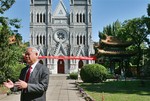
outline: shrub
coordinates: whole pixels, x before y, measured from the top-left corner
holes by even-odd
[[[101,82],[105,80],[106,80],[106,76],[108,73],[107,74],[107,69],[103,66],[99,64],[86,64],[88,65],[84,65],[81,69],[80,73],[81,79],[84,81],[82,82],[92,83]]]
[[[75,79],[75,81],[78,77],[78,73],[76,72],[72,72],[72,74],[71,72],[69,76],[70,78],[71,79]]]
[[[114,74],[112,74],[108,73],[106,76],[107,79],[114,79],[115,78]]]

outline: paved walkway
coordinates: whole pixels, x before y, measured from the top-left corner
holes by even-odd
[[[71,80],[67,79],[66,78],[67,75],[62,74],[62,75],[60,74],[58,75],[51,75],[50,78],[49,86],[47,92],[47,101],[85,101],[84,98],[81,97],[81,95],[75,86],[75,80]],[[0,101],[19,101],[20,97],[20,94],[12,94],[8,96],[6,95],[0,95]]]

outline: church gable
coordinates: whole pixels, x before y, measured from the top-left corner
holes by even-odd
[[[78,51],[77,54],[77,56],[85,56],[84,48],[85,47],[81,46]]]
[[[71,46],[70,52],[71,56],[76,56],[79,50],[79,47],[75,47]]]
[[[49,56],[54,55],[55,49],[55,47],[49,47],[47,51],[47,55]]]
[[[59,54],[66,56],[67,54],[65,50],[64,49],[63,45],[61,44],[60,43],[56,49],[55,53],[53,54],[57,55],[61,55]]]
[[[54,16],[67,16],[67,11],[64,5],[62,0],[60,0],[59,3],[56,8],[54,14]]]
[[[39,48],[41,49],[37,49],[39,50],[39,56],[45,56],[43,49]]]

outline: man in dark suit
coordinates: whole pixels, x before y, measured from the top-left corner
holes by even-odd
[[[33,47],[29,47],[26,49],[25,56],[25,60],[27,64],[27,67],[23,68],[20,74],[19,80],[18,81],[14,83],[10,80],[9,81],[9,78],[7,82],[4,82],[4,85],[9,88],[13,91],[16,91],[21,90],[21,96],[20,100],[23,101],[46,101],[46,91],[48,87],[49,81],[49,71],[47,67],[39,63],[38,60],[39,53],[37,49]]]

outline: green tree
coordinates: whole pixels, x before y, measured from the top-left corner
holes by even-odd
[[[11,8],[11,7],[15,2],[15,0],[1,0],[0,3],[1,4],[0,7],[0,14],[1,12],[0,21],[1,24],[0,29],[0,83],[7,79],[8,78],[13,79],[11,80],[15,80],[19,75],[18,73],[22,66],[24,66],[20,63],[22,56],[22,52],[24,49],[25,48],[18,45],[20,44],[11,44],[9,43],[10,39],[9,41],[10,36],[12,36],[16,33],[12,30],[11,31],[12,26],[15,30],[16,29],[20,28],[20,20],[16,19],[10,19],[7,17],[2,16],[2,14],[10,8]],[[22,36],[20,34],[16,34],[16,39],[19,40],[18,42],[22,40]]]
[[[20,23],[19,25],[20,20],[16,19],[10,19],[7,17],[1,16],[0,18],[0,22],[2,26],[10,26],[8,25],[13,26],[16,28],[20,28]],[[3,14],[5,14],[3,13],[12,7],[12,6],[15,2],[15,0],[1,0],[0,3],[1,4],[0,7],[0,13]]]
[[[147,16],[145,17],[145,21],[148,31],[149,35],[146,41],[148,48],[143,51],[145,51],[143,55],[143,60],[145,64],[144,65],[144,71],[143,71],[146,77],[147,75],[149,78],[150,74],[150,65],[149,67],[150,63],[150,4],[148,4],[147,11]]]
[[[0,8],[0,13],[2,14],[12,6],[15,2],[15,0],[1,0],[0,3],[1,3]]]
[[[105,39],[106,37],[106,35],[113,36],[114,36],[123,41],[130,41],[128,36],[125,34],[121,32],[123,32],[122,23],[118,20],[115,22],[111,25],[111,24],[103,28],[103,32],[99,32],[99,38],[101,39]]]
[[[123,25],[124,32],[123,30],[122,32],[123,34],[128,36],[134,44],[135,48],[137,51],[137,63],[136,61],[137,65],[137,71],[139,76],[140,74],[140,60],[142,59],[142,55],[143,55],[141,46],[145,41],[146,39],[147,41],[147,37],[148,33],[147,28],[145,24],[144,17],[140,17],[142,18],[135,18],[130,20],[126,20]]]
[[[99,32],[99,37],[103,39],[104,38],[105,38],[104,34],[106,34],[110,36],[114,36],[118,37],[119,30],[121,27],[121,22],[119,22],[118,20],[115,22],[111,25],[111,24],[106,26],[106,27],[103,28],[103,32]]]
[[[145,17],[144,16],[144,20],[147,28],[148,29],[149,37],[147,40],[144,41],[146,41],[149,48],[150,48],[150,5],[149,3],[147,10],[147,15],[149,16]]]

